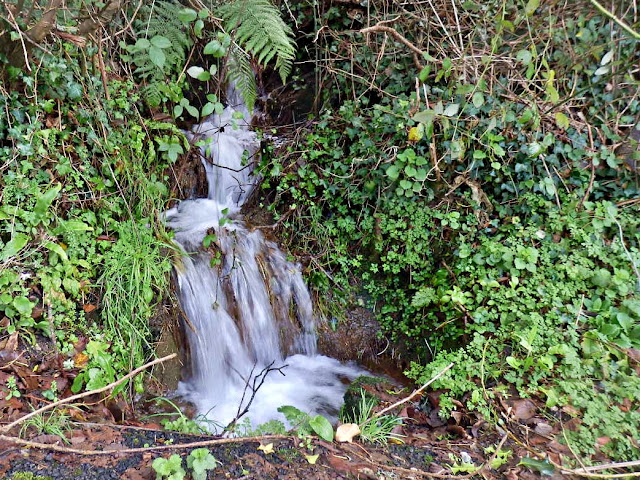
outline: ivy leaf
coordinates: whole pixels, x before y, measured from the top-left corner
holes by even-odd
[[[324,440],[328,442],[332,442],[334,437],[334,433],[333,428],[331,424],[325,417],[321,415],[317,415],[310,420],[309,423],[314,432]]]
[[[167,38],[163,36],[159,35],[153,36],[150,40],[151,45],[161,49],[163,49],[171,47],[172,45],[171,41]]]
[[[204,48],[203,53],[205,54],[214,56],[216,58],[220,58],[226,56],[226,49],[219,41],[214,39],[207,43]]]
[[[77,100],[83,97],[84,91],[82,85],[76,82],[71,82],[67,87],[67,97],[71,100]]]
[[[149,55],[150,59],[157,67],[162,68],[164,65],[166,60],[166,56],[162,49],[156,46],[152,45],[149,49]]]
[[[197,19],[197,12],[194,10],[190,8],[184,8],[179,11],[177,16],[179,20],[185,23],[189,23]]]
[[[445,109],[444,108],[443,115],[448,117],[452,117],[458,114],[459,110],[459,104],[455,103],[451,103],[453,104],[449,104]]]
[[[483,106],[485,102],[485,100],[484,96],[482,92],[477,91],[473,94],[472,99],[472,101],[473,105],[477,108],[479,108]]]
[[[391,166],[387,168],[386,173],[390,180],[394,181],[398,179],[399,178],[400,168],[396,165],[391,165]]]
[[[422,111],[417,113],[413,116],[413,120],[420,123],[428,124],[432,122],[436,115],[436,112],[433,110],[424,110]]]
[[[211,78],[211,74],[200,66],[193,66],[188,69],[187,70],[187,74],[194,78],[195,78],[201,81],[207,81]]]

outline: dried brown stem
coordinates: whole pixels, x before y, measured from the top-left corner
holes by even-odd
[[[21,417],[13,422],[5,426],[0,428],[0,432],[8,432],[14,427],[22,423],[32,417],[61,405],[75,401],[89,396],[107,391],[121,384],[127,380],[135,376],[139,373],[152,366],[174,358],[178,355],[174,353],[169,355],[152,361],[134,370],[128,374],[104,387],[68,397],[49,404]]]

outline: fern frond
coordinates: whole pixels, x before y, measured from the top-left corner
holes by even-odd
[[[276,57],[275,67],[278,71],[283,82],[291,72],[295,55],[295,44],[292,38],[293,33],[290,27],[283,21],[277,8],[267,0],[235,0],[218,8],[216,13],[225,21],[225,28],[229,31],[234,31],[235,40],[257,59],[259,63],[265,65]]]
[[[257,97],[257,93],[254,70],[251,67],[249,56],[241,49],[236,46],[232,46],[229,53],[227,79],[234,83],[241,95],[249,111],[252,111]]]

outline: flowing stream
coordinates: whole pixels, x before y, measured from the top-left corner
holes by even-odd
[[[191,377],[180,383],[178,394],[195,404],[200,413],[207,417],[218,431],[232,421],[251,402],[247,415],[253,427],[272,419],[285,420],[276,408],[285,405],[292,405],[312,415],[320,414],[335,420],[349,381],[365,372],[358,367],[342,364],[334,359],[317,354],[314,316],[311,299],[298,266],[288,261],[275,243],[265,240],[260,230],[249,230],[238,213],[258,180],[252,174],[252,157],[260,149],[257,135],[249,129],[250,113],[232,89],[229,93],[229,105],[222,114],[210,117],[189,134],[190,140],[202,142],[201,153],[209,185],[208,199],[185,200],[166,213],[167,223],[175,232],[175,239],[185,253],[177,272],[180,304],[188,320],[186,329],[191,355]]]

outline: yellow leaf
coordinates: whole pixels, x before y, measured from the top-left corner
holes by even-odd
[[[257,449],[262,451],[266,454],[270,454],[274,452],[273,445],[273,443],[270,443],[266,445],[260,445]]]
[[[305,458],[310,464],[315,465],[319,457],[319,454],[315,454],[317,455],[305,455]]]
[[[421,129],[418,125],[418,127],[413,127],[409,130],[408,139],[409,141],[413,142],[417,142],[421,140],[423,136],[424,128],[423,126]]]
[[[558,126],[563,129],[566,130],[568,129],[570,125],[569,118],[564,114],[558,111],[555,115],[555,119]]]

